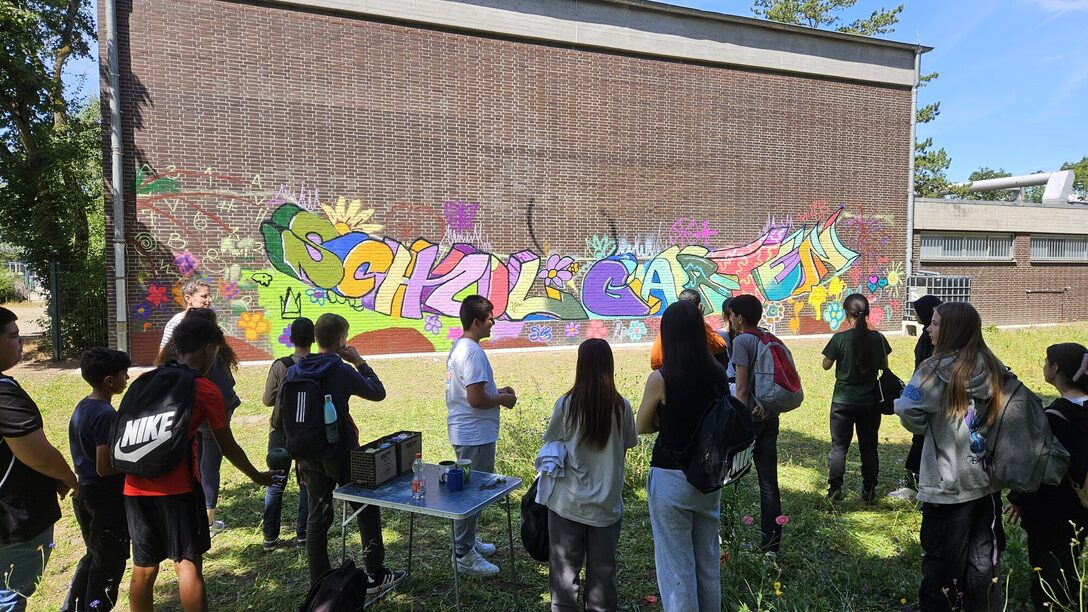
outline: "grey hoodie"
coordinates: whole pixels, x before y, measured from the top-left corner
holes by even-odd
[[[917,497],[919,501],[940,504],[950,504],[967,502],[992,494],[1001,488],[989,478],[976,454],[970,450],[970,430],[962,417],[953,419],[946,416],[946,391],[955,356],[928,358],[918,369],[906,387],[901,397],[894,402],[894,411],[909,432],[926,435],[923,448]],[[981,414],[988,406],[991,395],[990,377],[981,356],[968,385],[968,394],[975,402],[977,411]]]

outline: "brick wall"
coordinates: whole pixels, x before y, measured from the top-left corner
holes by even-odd
[[[1088,263],[1031,262],[1030,254],[1031,235],[1015,233],[1013,242],[1014,262],[931,262],[920,259],[920,234],[914,235],[915,269],[956,276],[970,277],[972,289],[971,302],[978,310],[985,324],[1008,325],[1088,320]]]
[[[712,305],[730,292],[757,292],[768,301],[770,324],[781,333],[828,332],[840,313],[828,306],[854,289],[871,296],[877,318],[894,328],[902,313],[910,108],[910,90],[506,40],[335,15],[211,0],[118,1],[122,82],[130,346],[138,362],[150,360],[166,320],[179,309],[176,287],[186,276],[203,275],[211,282],[217,312],[243,358],[259,359],[287,352],[280,335],[293,316],[340,312],[352,322],[353,343],[367,353],[446,350],[459,329],[455,308],[458,297],[479,290],[506,304],[492,341],[496,346],[575,343],[589,335],[624,342],[651,340],[663,309],[683,286],[699,285]],[[546,279],[553,254],[563,257],[554,280]],[[394,272],[410,279],[397,291]]]

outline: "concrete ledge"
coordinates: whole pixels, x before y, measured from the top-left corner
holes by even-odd
[[[727,16],[655,3],[620,2],[608,0],[268,0],[272,4],[296,6],[396,20],[448,28],[665,57],[900,86],[913,87],[915,80],[914,59],[916,52],[925,52],[929,48],[778,24],[768,25],[758,20]]]
[[[1088,207],[1069,206],[1065,207],[1048,207],[1024,205],[972,203],[938,200],[934,201],[918,199],[915,205],[915,231],[983,232],[1000,233],[1049,234],[1072,235],[1088,235]]]

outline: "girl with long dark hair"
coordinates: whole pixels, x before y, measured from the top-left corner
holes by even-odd
[[[728,391],[726,374],[707,349],[703,314],[690,302],[679,301],[669,305],[662,317],[663,366],[648,376],[636,423],[639,434],[658,433],[652,454],[647,485],[650,519],[654,540],[656,574],[665,612],[682,611],[718,612],[721,608],[719,524],[720,492],[703,493],[688,483],[677,458],[689,444],[707,407]]]
[[[617,605],[616,559],[623,508],[622,496],[626,450],[638,444],[631,405],[617,392],[614,381],[614,361],[610,345],[603,339],[588,339],[579,346],[575,382],[571,389],[556,402],[550,422],[544,437],[545,442],[562,441],[566,451],[563,476],[557,479],[547,501],[550,550],[549,577],[552,610],[556,612],[578,610],[579,574],[584,563],[586,570],[584,597],[586,610],[615,610]]]
[[[1081,589],[1075,559],[1083,550],[1088,531],[1088,511],[1081,503],[1072,485],[1083,487],[1088,469],[1088,349],[1077,343],[1062,343],[1048,346],[1043,364],[1044,380],[1055,388],[1060,396],[1047,407],[1047,416],[1052,432],[1071,455],[1067,479],[1056,485],[1043,485],[1034,493],[1009,492],[1006,513],[1012,523],[1019,519],[1028,537],[1028,555],[1031,566],[1038,569],[1033,578],[1031,592],[1033,603],[1041,611],[1047,603],[1052,608],[1064,609]]]
[[[895,404],[895,411],[908,431],[925,435],[917,498],[922,504],[921,546],[923,550],[920,601],[922,610],[1001,610],[1003,602],[998,560],[1006,542],[1000,515],[1000,485],[992,481],[984,464],[985,434],[997,419],[1004,404],[1003,388],[1006,369],[988,348],[982,336],[981,318],[969,303],[942,303],[934,312],[929,330],[935,345],[934,355],[922,363]]]
[[[831,449],[829,453],[828,498],[832,500],[841,499],[846,455],[856,429],[862,465],[863,486],[862,499],[867,503],[874,502],[879,469],[877,446],[881,414],[877,406],[876,392],[878,371],[887,368],[887,356],[892,350],[886,339],[880,332],[869,327],[868,322],[870,307],[868,300],[861,294],[850,294],[842,304],[849,329],[835,334],[824,348],[822,367],[827,371],[834,365],[836,379],[830,414]]]

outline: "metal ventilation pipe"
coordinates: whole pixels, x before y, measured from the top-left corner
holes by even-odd
[[[1006,189],[1020,189],[1027,186],[1046,185],[1041,203],[1045,205],[1067,204],[1072,191],[1073,182],[1075,177],[1074,172],[1069,170],[1055,172],[988,179],[959,183],[955,186],[964,186],[970,192],[992,191]]]

